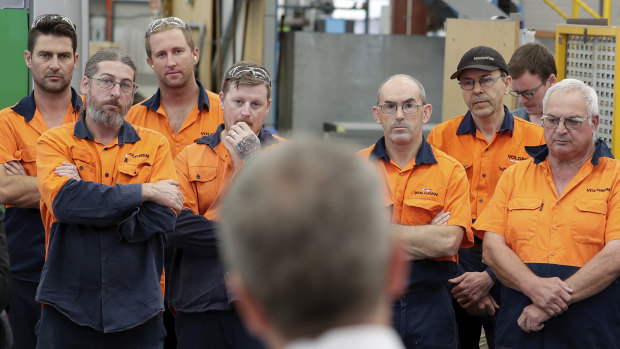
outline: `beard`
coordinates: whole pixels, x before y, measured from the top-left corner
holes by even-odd
[[[124,121],[124,116],[128,110],[128,107],[119,105],[117,101],[110,101],[103,103],[100,105],[91,100],[87,101],[87,111],[95,123],[108,128],[119,128],[123,125]],[[101,106],[106,104],[113,104],[119,106],[122,112],[113,112],[104,110]]]
[[[60,72],[56,72],[47,74],[43,76],[33,74],[33,79],[36,85],[42,89],[49,93],[58,93],[63,91],[67,89],[71,82],[71,78],[67,78],[65,75]],[[59,77],[59,81],[53,82],[46,79],[50,75],[54,75]]]

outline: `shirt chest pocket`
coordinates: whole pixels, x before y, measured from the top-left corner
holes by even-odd
[[[432,219],[441,211],[443,207],[442,203],[432,199],[413,197],[415,198],[407,198],[404,200],[403,211],[404,211],[401,217],[401,223],[411,225],[415,225],[430,224]]]
[[[508,207],[507,228],[513,239],[520,240],[530,240],[535,236],[539,218],[540,212],[543,206],[543,202],[542,198],[531,198],[517,197],[509,200]]]
[[[197,194],[199,208],[200,212],[206,212],[214,203],[218,195],[218,190],[216,178],[217,176],[217,170],[215,167],[191,165],[188,167],[189,173],[189,179],[193,187]]]
[[[95,162],[92,158],[92,155],[85,151],[81,150],[77,148],[72,148],[71,152],[74,163],[77,167],[80,177],[85,180],[96,180],[96,166]]]
[[[604,235],[606,223],[607,206],[607,202],[603,200],[593,200],[581,199],[575,203],[575,205],[578,211],[572,217],[573,222],[571,232],[573,239],[577,242],[587,244],[604,245]]]
[[[141,183],[149,181],[152,166],[152,162],[148,159],[142,159],[138,161],[124,162],[120,164],[118,170],[121,174],[129,177],[129,183]]]

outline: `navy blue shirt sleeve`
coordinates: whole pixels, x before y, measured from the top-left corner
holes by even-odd
[[[117,233],[119,234],[118,241],[122,239],[130,243],[143,242],[148,240],[155,235],[167,233],[174,229],[176,218],[175,212],[171,209],[152,202],[145,202],[139,207],[135,208],[128,217],[121,221],[117,228]]]
[[[216,221],[210,220],[201,215],[196,215],[189,209],[183,209],[176,220],[176,224],[174,230],[167,234],[167,242],[173,247],[182,249],[187,253],[193,253],[205,256],[218,256],[218,245],[219,241],[217,236],[218,224]]]

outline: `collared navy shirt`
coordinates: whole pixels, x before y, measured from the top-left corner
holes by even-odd
[[[594,166],[598,164],[598,160],[602,157],[614,158],[614,157],[610,149],[604,141],[600,139],[597,139],[595,145],[594,153],[591,159],[591,162]],[[545,160],[549,153],[548,145],[544,144],[537,146],[525,146],[526,152],[534,159],[534,163],[538,164]]]
[[[471,113],[472,112],[468,110],[458,127],[456,135],[468,134],[468,133],[475,137],[477,129]],[[507,131],[512,138],[514,127],[514,118],[507,107],[504,106],[505,115],[501,125],[497,132],[503,132]]]
[[[208,112],[209,111],[210,105],[208,96],[203,86],[199,80],[196,80],[196,82],[199,87],[199,91],[198,108],[200,113],[205,107]],[[149,108],[156,113],[161,104],[161,93],[159,87],[155,94],[150,98],[142,102],[141,105]]]

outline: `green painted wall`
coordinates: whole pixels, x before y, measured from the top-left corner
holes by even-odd
[[[12,106],[29,93],[28,88],[28,83],[29,77],[27,68],[24,61],[24,52],[27,48],[28,24],[27,11],[23,9],[0,9],[0,45],[3,49],[2,60],[2,64],[0,64],[0,109],[8,106]]]

